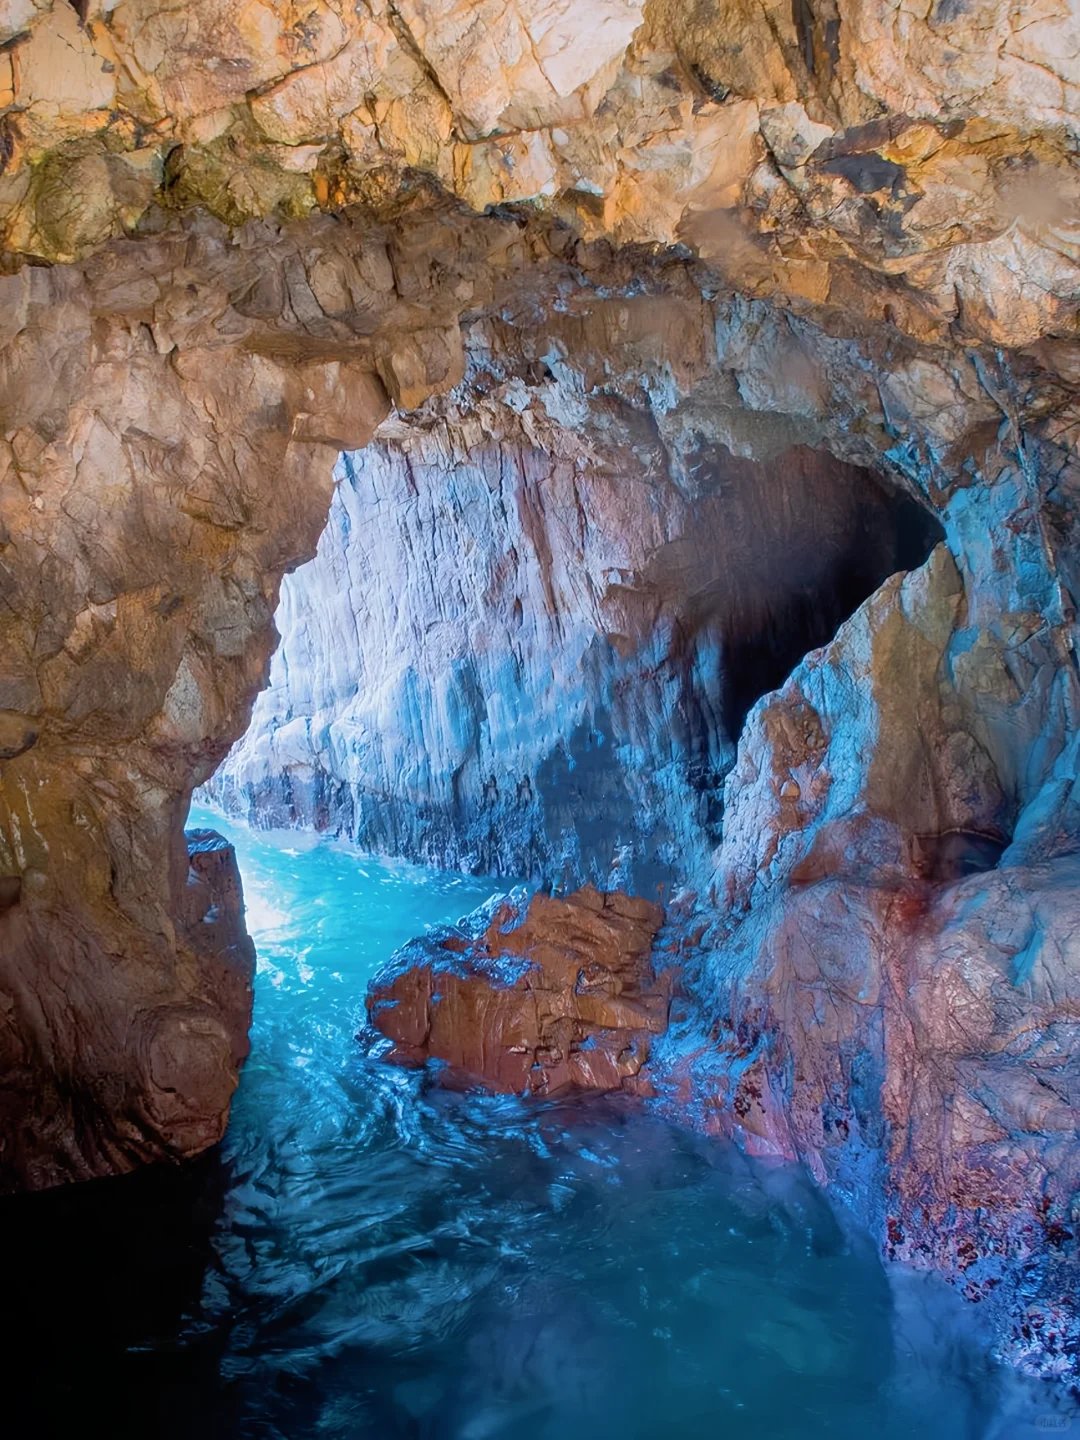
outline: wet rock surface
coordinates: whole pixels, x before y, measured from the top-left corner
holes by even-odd
[[[187,836],[187,871],[177,923],[173,965],[161,964],[161,954],[140,947],[138,931],[121,932],[130,948],[119,955],[96,948],[88,916],[78,912],[52,915],[54,946],[38,949],[21,899],[0,914],[6,980],[16,1002],[6,1010],[3,1034],[4,1084],[0,1103],[0,1191],[43,1188],[65,1180],[127,1170],[149,1160],[177,1160],[213,1145],[223,1135],[240,1067],[248,1053],[256,952],[244,926],[241,883],[233,849],[218,835],[203,830]],[[53,1000],[50,987],[63,985],[63,1001]]]
[[[655,859],[695,890],[697,1011],[657,1040],[680,1110],[770,1153],[798,1155],[872,1219],[886,1251],[940,1267],[991,1308],[1024,1364],[1075,1369],[1075,857],[1080,851],[1078,613],[1080,516],[1075,16],[1011,3],[760,7],[412,0],[396,6],[8,2],[0,10],[0,1184],[34,1188],[194,1153],[219,1136],[243,1047],[245,951],[227,861],[182,839],[188,801],[241,735],[268,670],[281,577],[313,555],[332,499],[334,463],[373,442],[399,502],[424,464],[455,474],[488,444],[468,484],[495,518],[476,531],[504,563],[475,569],[491,601],[382,634],[435,661],[416,694],[460,660],[455,683],[402,727],[413,745],[447,721],[438,778],[389,795],[387,830],[462,858],[485,852],[547,866],[576,817],[523,800],[504,853],[497,838],[523,779],[548,773],[525,743],[504,787],[473,721],[501,695],[529,692],[471,656],[544,672],[569,635],[602,636],[602,659],[549,736],[568,775],[596,729],[618,745],[626,812],[603,846],[644,822]],[[852,558],[861,530],[810,525],[796,495],[832,519],[852,507],[818,505],[823,470],[866,499],[871,475],[934,513],[933,556],[878,552],[858,594],[766,550],[801,604],[735,582],[762,569],[759,534]],[[327,793],[326,743],[285,736],[278,757],[299,761],[294,813],[337,823],[364,787]],[[605,775],[582,766],[564,793],[590,824],[603,806]],[[288,715],[331,733],[342,714],[338,692]],[[839,628],[834,638],[799,627],[816,606]]]
[[[751,1153],[801,1158],[876,1226],[885,1254],[944,1271],[967,1297],[997,1314],[1014,1359],[1046,1373],[1072,1373],[1077,1357],[1077,1062],[1076,833],[1073,824],[1072,732],[1048,694],[1076,683],[1073,666],[1020,658],[1054,644],[1053,631],[1034,626],[1020,633],[986,592],[1003,581],[1002,568],[976,569],[979,549],[972,545],[963,578],[942,547],[918,573],[895,578],[751,713],[728,784],[725,832],[717,875],[724,915],[697,962],[714,1023],[708,1042],[691,1058],[671,1055],[673,1091],[696,1106],[703,1124],[738,1135]],[[1034,756],[1057,757],[1040,779]],[[1005,528],[988,539],[995,551]]]
[[[671,976],[655,970],[651,950],[663,920],[662,908],[638,897],[586,887],[561,899],[537,893],[528,903],[499,902],[485,925],[436,931],[404,947],[372,981],[367,1000],[370,1027],[392,1043],[377,1050],[395,1063],[416,1065],[438,1060],[441,1082],[460,1087],[478,1083],[498,1093],[553,1095],[570,1090],[652,1092],[642,1073],[653,1037],[666,1030]]]
[[[1035,1373],[1070,1375],[1076,1364],[1077,1186],[1077,971],[1074,949],[1080,867],[1073,856],[1036,867],[1008,867],[940,886],[827,879],[788,892],[720,944],[707,970],[728,974],[710,1042],[688,1060],[684,1053],[658,1083],[675,1086],[708,1129],[737,1136],[750,1154],[803,1160],[820,1181],[834,1187],[876,1231],[887,1257],[938,1271],[996,1316],[1007,1353]]]

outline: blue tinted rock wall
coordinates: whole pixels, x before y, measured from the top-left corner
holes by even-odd
[[[722,788],[746,709],[895,569],[921,561],[932,539],[933,522],[910,498],[886,491],[869,472],[822,451],[790,445],[764,463],[736,456],[723,444],[692,436],[680,466],[629,405],[608,405],[602,413],[584,406],[580,429],[529,427],[532,412],[501,409],[502,435],[478,437],[446,419],[343,457],[331,516],[315,560],[284,582],[278,620],[283,639],[250,729],[214,780],[214,795],[260,824],[304,824],[345,834],[361,846],[463,868],[552,880],[632,883],[643,894],[705,872],[720,835]]]

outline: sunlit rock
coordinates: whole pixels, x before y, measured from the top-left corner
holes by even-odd
[[[439,0],[351,7],[329,0],[301,8],[211,0],[189,7],[12,0],[0,21],[0,35],[11,41],[0,74],[0,226],[8,249],[51,259],[76,259],[112,236],[155,224],[160,210],[201,204],[228,223],[407,196],[421,175],[476,208],[525,201],[546,207],[587,237],[646,244],[688,242],[742,290],[835,307],[916,338],[948,341],[950,325],[972,340],[1021,345],[1064,326],[1077,300],[1075,131],[1075,21],[1063,13],[1023,18],[1014,0],[910,14],[887,3],[817,13],[809,6],[764,11],[738,0],[718,6],[595,0],[588,4],[473,4]],[[77,158],[82,166],[70,213],[58,224],[55,177]]]

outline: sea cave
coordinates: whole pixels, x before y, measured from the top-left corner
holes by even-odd
[[[1080,1426],[1080,121],[1080,17],[1069,4],[809,0],[761,9],[741,0],[155,0],[0,0],[0,1178],[12,1423],[32,1433],[419,1440],[863,1437],[1016,1440]]]

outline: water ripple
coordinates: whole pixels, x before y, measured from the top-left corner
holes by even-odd
[[[253,1045],[225,1145],[195,1165],[34,1198],[17,1209],[20,1238],[7,1273],[4,1303],[38,1434],[74,1433],[102,1412],[112,1435],[280,1440],[356,1436],[385,1440],[664,1440],[799,1440],[819,1436],[842,1440],[1035,1440],[1037,1411],[1055,1403],[995,1370],[967,1319],[928,1281],[885,1274],[868,1239],[852,1232],[797,1170],[756,1166],[732,1148],[677,1129],[627,1100],[536,1102],[447,1093],[361,1056],[354,1041],[367,978],[398,945],[428,925],[455,919],[491,894],[488,883],[376,861],[294,834],[269,838],[234,828],[260,960]]]

